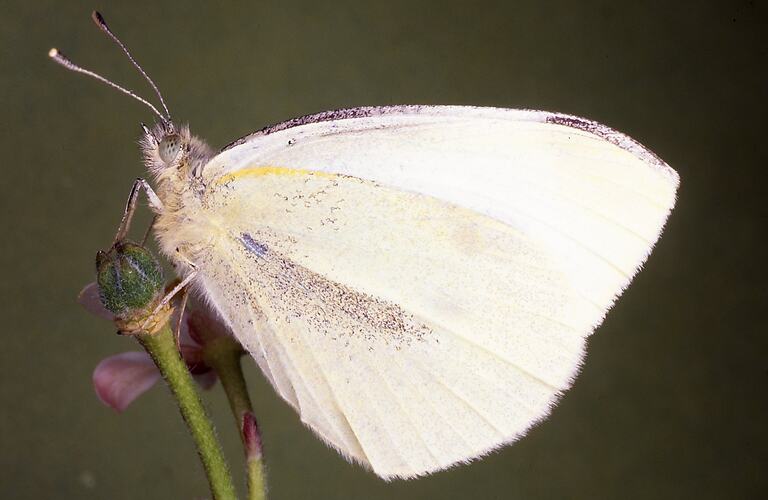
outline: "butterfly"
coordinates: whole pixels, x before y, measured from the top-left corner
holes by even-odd
[[[120,231],[126,232],[140,191],[145,191],[156,216],[153,229],[162,252],[176,264],[183,278],[177,289],[191,287],[219,314],[282,398],[320,438],[350,460],[367,466],[383,479],[412,478],[473,460],[518,439],[551,411],[578,373],[589,337],[647,259],[675,203],[679,177],[664,161],[633,139],[596,122],[560,113],[467,106],[411,106],[367,107],[318,113],[273,125],[235,141],[218,152],[172,120],[160,92],[97,12],[94,21],[121,48],[157,92],[163,112],[136,94],[74,64],[54,48],[49,56],[69,69],[94,77],[147,104],[160,118],[154,127],[143,126],[141,150],[154,183],[139,178],[133,188]]]

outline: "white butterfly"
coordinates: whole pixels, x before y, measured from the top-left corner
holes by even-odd
[[[143,180],[135,184],[131,200],[145,187],[157,217],[154,229],[163,252],[177,264],[190,284],[216,309],[283,399],[298,411],[302,421],[347,458],[366,465],[383,478],[411,478],[469,461],[521,437],[532,425],[546,417],[576,375],[584,355],[586,340],[647,258],[675,202],[678,175],[657,156],[627,136],[592,121],[556,113],[461,106],[405,106],[358,108],[307,116],[267,128],[236,141],[216,154],[203,142],[173,124],[163,102],[160,124],[145,131],[142,146],[146,165],[155,178],[155,191]],[[53,58],[71,69],[99,77],[52,51]]]

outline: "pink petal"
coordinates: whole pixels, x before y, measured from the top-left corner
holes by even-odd
[[[114,320],[115,318],[114,314],[106,309],[103,305],[100,298],[98,286],[94,281],[85,286],[80,292],[77,299],[78,303],[85,308],[86,311],[98,317],[109,320]]]
[[[219,337],[231,335],[228,329],[218,317],[218,315],[209,308],[204,305],[197,305],[195,309],[188,315],[188,324],[190,337],[201,345],[208,341],[212,340]]]
[[[209,366],[205,363],[203,350],[197,345],[192,346],[181,344],[181,351],[182,357],[194,379],[203,389],[210,389],[215,383],[217,379],[216,372]]]
[[[160,377],[159,371],[147,353],[135,352],[126,352],[106,358],[99,363],[93,373],[92,379],[97,396],[106,405],[119,412],[123,411],[139,396],[149,389]]]
[[[181,345],[195,346],[199,345],[197,343],[190,335],[188,321],[189,323],[189,316],[191,312],[189,306],[188,306],[185,311],[179,330],[179,341]],[[179,324],[179,315],[180,307],[174,307],[171,318],[169,322],[175,334],[176,329]]]
[[[208,372],[197,374],[193,374],[193,378],[201,388],[206,390],[210,389],[215,383],[217,379],[217,375],[215,371],[210,368]]]
[[[212,369],[205,363],[203,350],[197,345],[192,346],[184,344],[181,344],[181,356],[191,374],[202,374]]]

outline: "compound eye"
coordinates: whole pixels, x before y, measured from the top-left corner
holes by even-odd
[[[159,142],[159,156],[164,163],[169,164],[175,160],[179,152],[181,146],[181,142],[179,136],[175,134],[167,135]]]

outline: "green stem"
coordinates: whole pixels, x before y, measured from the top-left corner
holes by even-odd
[[[205,411],[191,376],[175,345],[174,336],[168,323],[160,331],[152,335],[146,334],[137,335],[138,340],[154,360],[175,397],[180,410],[194,440],[206,473],[213,496],[216,500],[235,499],[236,495],[231,476],[212,425]]]
[[[229,337],[220,337],[206,343],[204,349],[206,363],[214,369],[218,375],[228,399],[234,418],[239,429],[245,452],[249,500],[262,500],[266,499],[265,477],[261,449],[261,440],[243,375],[240,360],[243,353],[242,347]]]

